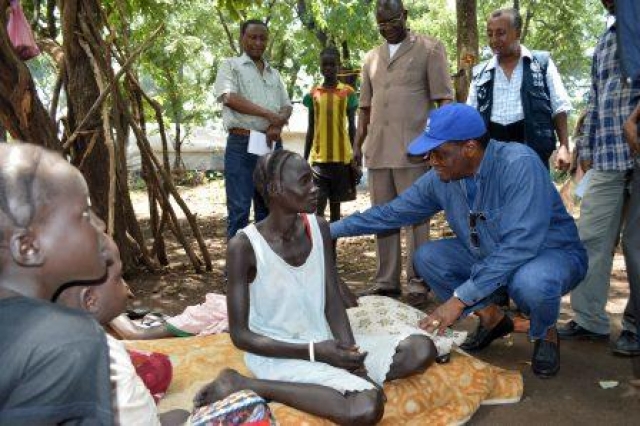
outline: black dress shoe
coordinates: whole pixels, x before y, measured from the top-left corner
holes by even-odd
[[[560,368],[560,358],[559,343],[549,341],[542,339],[535,340],[534,350],[532,360],[532,370],[535,375],[541,378],[550,378],[556,375]]]
[[[481,350],[488,346],[495,339],[505,336],[513,331],[514,327],[511,318],[505,314],[498,324],[491,329],[488,329],[479,324],[477,331],[467,338],[460,348],[466,351],[472,352]]]
[[[593,332],[581,326],[575,321],[571,320],[563,327],[558,329],[558,335],[560,339],[565,340],[609,340],[609,334],[602,334]]]
[[[614,354],[625,356],[640,356],[640,339],[638,335],[628,330],[623,330],[618,338],[614,344],[612,350]]]
[[[377,284],[369,288],[361,291],[357,293],[358,297],[374,295],[391,297],[394,298],[398,298],[401,294],[401,288],[388,287]]]

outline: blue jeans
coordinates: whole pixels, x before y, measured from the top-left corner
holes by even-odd
[[[496,290],[504,286],[510,296],[522,311],[530,315],[531,323],[529,334],[532,339],[538,339],[544,337],[548,329],[556,324],[559,314],[561,296],[573,289],[584,277],[587,267],[586,261],[582,255],[568,250],[552,249],[544,249],[534,258],[517,269],[507,283],[501,284],[496,283]],[[467,281],[470,277],[473,266],[478,260],[457,238],[449,238],[426,243],[419,248],[414,256],[414,268],[432,289],[441,301],[445,301],[452,297],[455,289]],[[494,302],[491,296],[464,310],[463,316],[480,309]]]
[[[259,156],[247,152],[249,136],[229,134],[225,151],[224,162],[224,173],[228,215],[227,220],[227,240],[231,239],[239,230],[247,226],[249,222],[249,214],[252,201],[254,208],[254,222],[259,222],[269,214],[263,199],[254,187],[253,174]],[[280,141],[276,145],[276,149],[281,149],[282,145]]]

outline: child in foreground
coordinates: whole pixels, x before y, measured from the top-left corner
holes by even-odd
[[[0,144],[0,366],[0,425],[62,424],[85,425],[112,425],[108,352],[104,334],[98,325],[86,314],[50,303],[69,282],[82,281],[86,284],[98,285],[106,272],[106,257],[104,251],[104,223],[92,212],[86,182],[80,173],[59,155],[34,145],[18,143]]]
[[[159,414],[154,398],[137,373],[129,354],[123,343],[108,334],[107,339],[109,347],[113,411],[117,425],[174,426],[186,424],[193,426],[202,426],[212,424],[225,424],[227,418],[239,419],[266,420],[265,426],[269,424],[271,413],[263,399],[249,391],[240,392],[229,396],[229,399],[212,405],[198,408],[190,418],[187,411],[178,409]],[[99,286],[74,286],[63,291],[60,295],[58,302],[68,307],[89,312],[101,325],[106,326],[125,310],[127,299],[133,296],[128,286],[122,278],[122,264],[117,246],[111,238],[107,238],[108,272],[103,284]],[[163,371],[159,372],[163,377],[168,375]]]
[[[110,360],[110,376],[112,384],[112,400],[114,416],[117,424],[124,425],[179,425],[184,423],[188,417],[189,413],[183,410],[176,410],[159,417],[154,399],[137,373],[126,349],[122,342],[107,334]],[[128,297],[133,297],[128,286],[122,278],[122,264],[117,246],[111,238],[107,236],[107,249],[109,266],[104,284],[97,286],[74,286],[64,290],[58,299],[58,303],[70,308],[81,310],[90,313],[103,327],[125,310]]]

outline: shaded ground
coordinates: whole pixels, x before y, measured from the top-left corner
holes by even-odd
[[[634,388],[628,383],[633,377],[632,360],[612,356],[606,343],[580,342],[562,342],[562,369],[556,379],[542,380],[530,374],[530,360],[532,348],[525,335],[515,334],[496,343],[480,354],[479,358],[505,368],[523,371],[526,392],[521,403],[505,406],[482,407],[468,424],[475,425],[537,425],[541,424],[576,425],[640,425],[640,388]],[[206,292],[224,293],[225,213],[224,189],[220,180],[194,188],[182,188],[181,193],[192,211],[198,214],[198,221],[214,262],[214,272],[199,275],[193,272],[184,253],[171,238],[167,238],[171,266],[168,271],[158,275],[140,274],[128,279],[137,296],[132,306],[143,306],[169,314],[179,313],[188,305],[202,302]],[[342,278],[355,290],[366,287],[375,270],[375,248],[372,236],[340,240],[338,248],[339,270]],[[608,310],[612,316],[612,334],[617,337],[621,315],[628,296],[626,273],[621,255],[616,253]],[[146,193],[133,193],[133,199],[136,210],[145,227],[148,216]],[[344,204],[343,210],[345,214],[368,207],[368,194],[362,190],[356,201]],[[440,217],[432,228],[432,238],[442,238],[450,232]],[[562,307],[561,323],[569,319],[570,310],[568,297],[564,298]],[[599,381],[618,381],[619,385],[611,389],[601,389]],[[460,323],[459,328],[473,329],[475,322],[470,318]],[[640,359],[638,359],[637,376],[640,377]]]

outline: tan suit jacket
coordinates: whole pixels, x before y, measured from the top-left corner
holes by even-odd
[[[391,60],[389,56],[389,47],[387,42],[367,53],[362,70],[362,82],[360,100],[360,107],[371,107],[371,118],[363,150],[366,165],[370,168],[392,168],[423,167],[424,163],[412,163],[407,160],[406,149],[408,144],[424,130],[428,113],[434,100],[453,99],[453,90],[445,48],[441,42],[432,37],[409,33]]]

